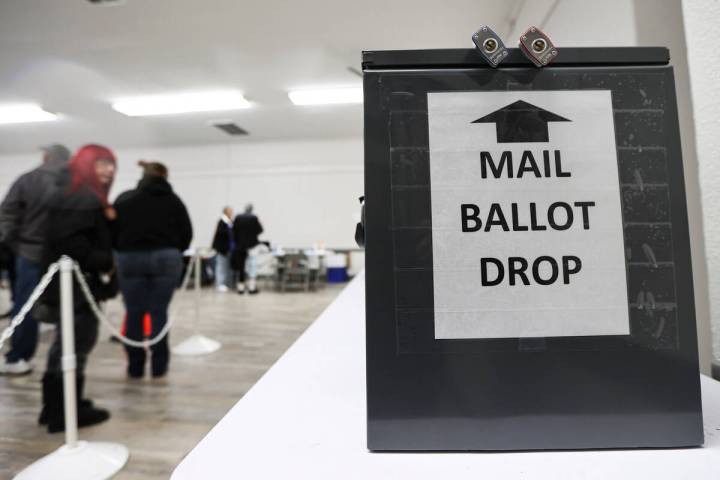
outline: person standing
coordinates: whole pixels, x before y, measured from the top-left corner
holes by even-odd
[[[225,207],[221,217],[217,225],[212,244],[213,249],[216,251],[215,262],[215,282],[217,291],[223,293],[227,292],[229,287],[233,284],[232,272],[230,268],[230,258],[235,246],[233,235],[233,225],[232,218],[233,212],[231,207]]]
[[[8,247],[14,254],[13,306],[10,313],[13,318],[26,302],[37,285],[42,274],[40,266],[48,213],[48,202],[56,192],[59,178],[67,168],[70,152],[66,147],[60,144],[53,144],[42,148],[43,154],[43,164],[35,169],[20,176],[12,185],[0,207],[0,244]],[[29,374],[32,370],[31,360],[35,353],[38,339],[38,325],[31,312],[15,330],[11,339],[11,346],[0,366],[0,374],[15,375]]]
[[[167,321],[167,310],[175,289],[178,285],[182,271],[182,252],[189,247],[193,234],[191,222],[185,205],[174,192],[168,180],[168,170],[163,163],[142,161],[138,163],[143,169],[143,174],[136,188],[120,195],[114,203],[118,218],[115,223],[115,246],[117,251],[119,283],[127,313],[126,337],[135,340],[143,340],[143,321],[145,314],[149,313],[152,324],[152,332],[161,332]],[[169,361],[168,335],[151,347],[151,371],[153,377],[162,377],[167,373]],[[132,378],[141,378],[145,375],[146,349],[126,346],[128,357],[127,375]]]
[[[235,249],[232,255],[232,263],[233,269],[237,271],[238,278],[237,289],[238,293],[244,294],[246,290],[245,280],[247,276],[246,271],[246,264],[248,256],[248,251],[259,244],[258,236],[264,231],[257,217],[253,212],[253,204],[247,204],[243,213],[238,215],[235,219],[233,225],[233,235],[235,242]],[[247,290],[249,294],[254,294],[258,293],[255,281],[255,277],[251,275],[248,279]]]
[[[115,155],[107,148],[100,145],[86,145],[78,150],[69,163],[70,181],[58,189],[51,200],[47,216],[46,236],[42,256],[42,263],[44,270],[65,254],[77,262],[95,299],[101,301],[116,295],[115,288],[103,279],[114,270],[110,222],[115,218],[114,211],[108,202],[108,194],[114,178],[116,167]],[[73,277],[75,355],[76,359],[77,416],[79,428],[106,421],[110,416],[108,411],[94,406],[91,401],[82,399],[85,380],[84,374],[89,354],[97,341],[98,331],[98,322],[76,279]],[[46,370],[42,380],[43,407],[39,420],[39,424],[46,424],[50,433],[64,431],[62,325],[56,329],[55,338],[49,350]],[[58,275],[56,275],[46,290],[41,300],[48,309],[48,317],[59,324],[61,307]]]

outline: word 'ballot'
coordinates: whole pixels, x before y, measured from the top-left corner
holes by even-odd
[[[428,93],[430,154],[435,337],[439,339],[611,335],[628,334],[628,304],[618,172],[610,91],[506,92]]]

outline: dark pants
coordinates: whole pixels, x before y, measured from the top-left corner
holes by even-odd
[[[248,255],[247,249],[241,247],[237,247],[232,253],[231,263],[232,267],[235,272],[237,282],[244,283],[246,278],[246,271],[245,266]]]
[[[117,253],[119,285],[127,313],[126,336],[134,340],[144,340],[143,321],[145,314],[149,312],[152,322],[152,332],[155,336],[163,329],[167,321],[167,309],[182,272],[182,256],[178,249],[159,249],[157,250],[130,252],[121,252]],[[152,347],[152,371],[154,375],[161,375],[166,372],[169,360],[168,336]],[[132,376],[143,376],[146,353],[143,348],[126,347],[128,355],[128,373]]]
[[[47,423],[63,425],[64,417],[63,375],[62,364],[62,337],[63,333],[60,318],[60,307],[51,307],[48,313],[51,318],[57,321],[55,338],[48,353],[47,366],[42,382],[42,390],[43,412],[41,416],[45,415]],[[85,380],[85,371],[88,357],[97,341],[98,333],[98,320],[87,305],[83,305],[74,307],[74,324],[76,367],[76,384],[77,400],[79,405],[84,396],[83,392]]]
[[[17,314],[28,299],[39,282],[40,274],[40,266],[24,257],[18,255],[15,259],[15,267],[16,277],[13,289],[13,307],[11,312],[12,318]],[[6,356],[7,362],[12,363],[22,360],[30,360],[34,355],[38,340],[38,323],[29,312],[25,319],[15,330],[11,339],[11,347]]]
[[[98,321],[86,303],[81,306],[76,306],[74,310],[75,353],[76,357],[76,376],[83,377],[89,354],[96,343],[98,335]],[[47,367],[45,374],[45,378],[52,378],[61,379],[62,375],[61,359],[62,355],[62,331],[59,308],[52,308],[50,314],[52,318],[57,319],[57,326],[55,337],[48,354]]]

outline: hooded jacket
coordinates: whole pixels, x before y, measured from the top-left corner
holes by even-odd
[[[146,175],[139,182],[137,188],[123,193],[116,199],[114,206],[117,212],[117,218],[114,223],[115,248],[119,251],[140,251],[167,248],[176,248],[183,251],[189,247],[193,233],[189,216],[185,206],[179,197],[174,193],[170,184],[163,177]]]
[[[112,239],[110,225],[104,213],[105,206],[100,198],[88,188],[83,188],[71,193],[67,185],[63,185],[53,196],[48,208],[46,231],[41,265],[44,270],[63,255],[67,255],[77,261],[96,300],[104,300],[114,295],[114,292],[110,293],[103,287],[104,283],[101,279],[101,274],[111,271],[113,267]],[[55,275],[43,296],[45,304],[59,305],[59,275]],[[74,300],[76,307],[87,304],[77,281],[73,276]]]
[[[22,175],[13,183],[0,207],[0,242],[8,245],[18,255],[22,256],[35,263],[41,263],[48,213],[49,203],[58,190],[63,175],[67,175],[67,166],[70,154],[66,148],[57,145],[47,150],[47,161],[39,167]]]

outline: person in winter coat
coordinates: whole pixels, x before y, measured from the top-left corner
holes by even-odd
[[[114,219],[114,212],[108,201],[108,194],[114,178],[116,167],[115,155],[108,148],[98,145],[86,145],[78,150],[69,163],[69,176],[52,198],[47,216],[46,238],[42,255],[43,271],[63,255],[67,255],[77,262],[96,300],[101,301],[115,295],[114,289],[102,279],[114,269],[110,221]],[[73,276],[74,322],[78,410],[77,415],[79,428],[106,421],[110,416],[108,411],[95,407],[91,401],[82,399],[85,380],[84,374],[89,354],[96,342],[98,334],[98,321],[84,296],[77,280]],[[43,409],[39,419],[39,424],[46,424],[50,433],[64,431],[63,382],[61,337],[63,333],[60,325],[48,354],[47,368],[42,380]],[[49,318],[58,323],[60,318],[59,282],[56,274],[41,300],[47,308]]]
[[[59,177],[66,168],[71,153],[64,145],[54,144],[42,148],[44,153],[42,166],[22,175],[13,183],[0,208],[0,243],[10,256],[13,265],[8,267],[15,275],[13,285],[13,304],[10,314],[14,317],[26,302],[37,285],[42,274],[41,270],[42,250],[48,213],[48,202],[56,192]],[[4,362],[0,364],[0,374],[17,375],[30,373],[32,369],[30,362],[35,352],[38,339],[38,325],[31,312],[15,330],[11,339],[11,345]]]
[[[146,313],[150,314],[153,333],[160,333],[167,321],[167,310],[175,289],[178,285],[182,271],[182,252],[189,247],[193,234],[191,222],[185,205],[174,192],[168,180],[168,170],[162,163],[140,161],[143,175],[136,188],[119,195],[114,204],[117,214],[115,225],[115,247],[117,251],[119,285],[127,312],[126,337],[135,340],[143,340],[143,320]],[[162,377],[167,373],[169,361],[168,337],[167,336],[151,347],[151,372],[153,377]],[[142,378],[145,373],[146,353],[144,348],[126,347],[128,358],[127,375],[132,378]]]
[[[233,236],[235,243],[235,249],[232,255],[231,265],[238,275],[237,292],[244,295],[246,288],[245,284],[246,276],[246,263],[248,256],[248,251],[259,244],[258,236],[263,232],[263,228],[260,223],[257,216],[253,214],[253,204],[248,204],[245,208],[245,212],[235,217],[233,225]],[[248,293],[253,294],[258,293],[255,283],[255,277],[248,278]]]
[[[217,291],[222,292],[227,292],[234,282],[230,265],[230,258],[234,249],[233,226],[232,218],[233,212],[230,207],[224,207],[222,215],[217,224],[212,244],[212,248],[216,251],[215,262],[215,282]]]

